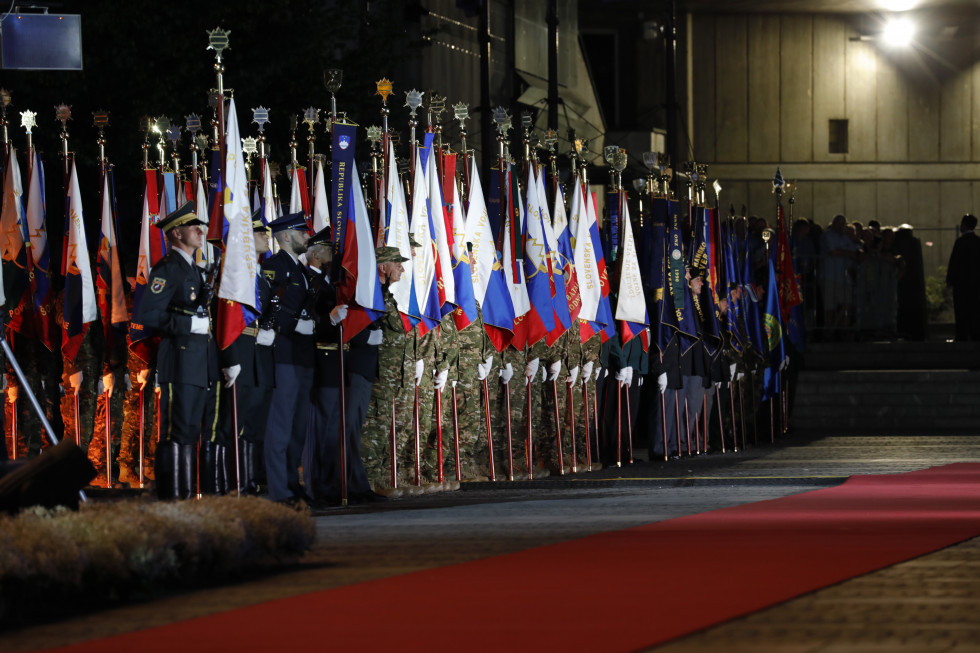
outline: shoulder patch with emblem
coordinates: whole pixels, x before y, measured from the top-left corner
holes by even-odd
[[[274,280],[275,278],[275,271],[273,270],[266,269],[262,271],[265,277],[269,279],[270,280]]]
[[[159,294],[163,289],[166,283],[166,279],[159,277],[154,277],[151,283],[150,288],[151,292],[155,294]]]

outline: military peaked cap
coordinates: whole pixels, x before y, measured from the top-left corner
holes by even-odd
[[[188,201],[180,207],[155,224],[155,226],[165,232],[179,226],[206,225],[207,223],[199,218],[194,209],[194,202]]]

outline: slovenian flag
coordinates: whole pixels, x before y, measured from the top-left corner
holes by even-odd
[[[523,226],[524,252],[523,267],[530,307],[526,320],[524,333],[525,341],[528,346],[536,344],[555,328],[555,319],[553,299],[554,291],[551,274],[551,262],[542,220],[537,184],[534,173],[534,166],[528,166],[527,196],[524,213]]]
[[[413,259],[413,279],[419,314],[423,321],[425,330],[435,328],[441,320],[441,307],[436,278],[436,258],[437,252],[432,231],[431,218],[428,208],[428,182],[422,164],[421,153],[417,150],[416,155],[414,184],[412,198],[410,228],[415,240],[419,245]]]
[[[248,193],[248,176],[242,151],[235,104],[233,98],[229,104],[226,143],[225,177],[226,183],[224,191],[222,237],[224,249],[220,283],[218,289],[217,342],[220,348],[225,349],[237,339],[248,324],[258,317],[262,310],[258,288],[259,262],[255,249]]]
[[[543,228],[549,254],[549,273],[552,284],[552,303],[555,319],[555,324],[546,337],[547,346],[553,345],[562,334],[570,328],[572,320],[565,282],[565,266],[560,257],[557,237],[548,206],[544,182],[543,170],[537,177],[537,189]],[[556,210],[560,210],[564,220],[564,207],[560,189],[556,189]]]
[[[329,216],[330,212],[325,185],[322,163],[318,161],[316,165],[316,171],[314,185],[314,200],[312,220],[312,231],[316,233],[327,227],[329,223]]]
[[[418,303],[415,298],[413,251],[411,246],[408,210],[403,187],[398,173],[393,144],[389,141],[386,205],[387,214],[385,244],[398,249],[402,257],[408,260],[402,264],[405,272],[399,281],[390,284],[389,289],[406,325],[406,332],[411,331],[412,325],[408,319],[409,315],[419,316]]]
[[[352,162],[353,181],[351,185],[353,201],[348,203],[348,219],[345,229],[345,239],[341,255],[341,266],[344,272],[338,292],[338,302],[349,304],[348,316],[344,321],[344,341],[346,342],[384,314],[385,306],[377,271],[374,240],[363,190],[359,182],[356,165]]]
[[[97,319],[97,306],[84,222],[84,218],[76,165],[73,160],[69,184],[69,191],[66,204],[65,241],[62,270],[65,277],[64,302],[64,323],[62,345],[62,354],[70,361],[74,361],[89,324]]]

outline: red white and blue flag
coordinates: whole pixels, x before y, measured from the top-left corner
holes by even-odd
[[[31,159],[28,199],[26,213],[26,218],[30,241],[30,257],[34,272],[34,299],[35,334],[49,350],[54,350],[55,342],[55,323],[54,294],[51,290],[51,261],[46,226],[46,206],[44,190],[44,176],[43,165],[37,152],[32,148],[30,153]]]
[[[129,315],[126,304],[124,280],[120,263],[113,195],[110,170],[106,170],[103,179],[101,198],[101,224],[97,264],[98,273],[96,281],[98,292],[98,304],[101,315],[105,340],[108,346],[114,338],[112,327],[122,325],[129,321]]]
[[[352,162],[352,201],[348,203],[348,218],[343,249],[341,253],[341,266],[344,272],[344,277],[338,291],[338,302],[349,304],[348,316],[344,321],[344,341],[346,342],[384,314],[385,306],[377,270],[374,235],[371,228],[370,219],[362,187],[358,181],[356,163]]]
[[[625,194],[621,192],[622,202],[622,255],[616,315],[616,320],[620,321],[621,339],[623,345],[634,337],[640,336],[645,350],[649,349],[649,318],[641,273],[630,219],[628,203]]]

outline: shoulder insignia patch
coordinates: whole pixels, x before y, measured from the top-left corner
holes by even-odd
[[[154,277],[151,283],[150,288],[151,292],[155,294],[159,294],[164,289],[166,282],[165,278],[158,277]]]
[[[275,272],[276,271],[267,269],[262,271],[265,277],[269,279],[270,280],[274,280],[275,278]]]

